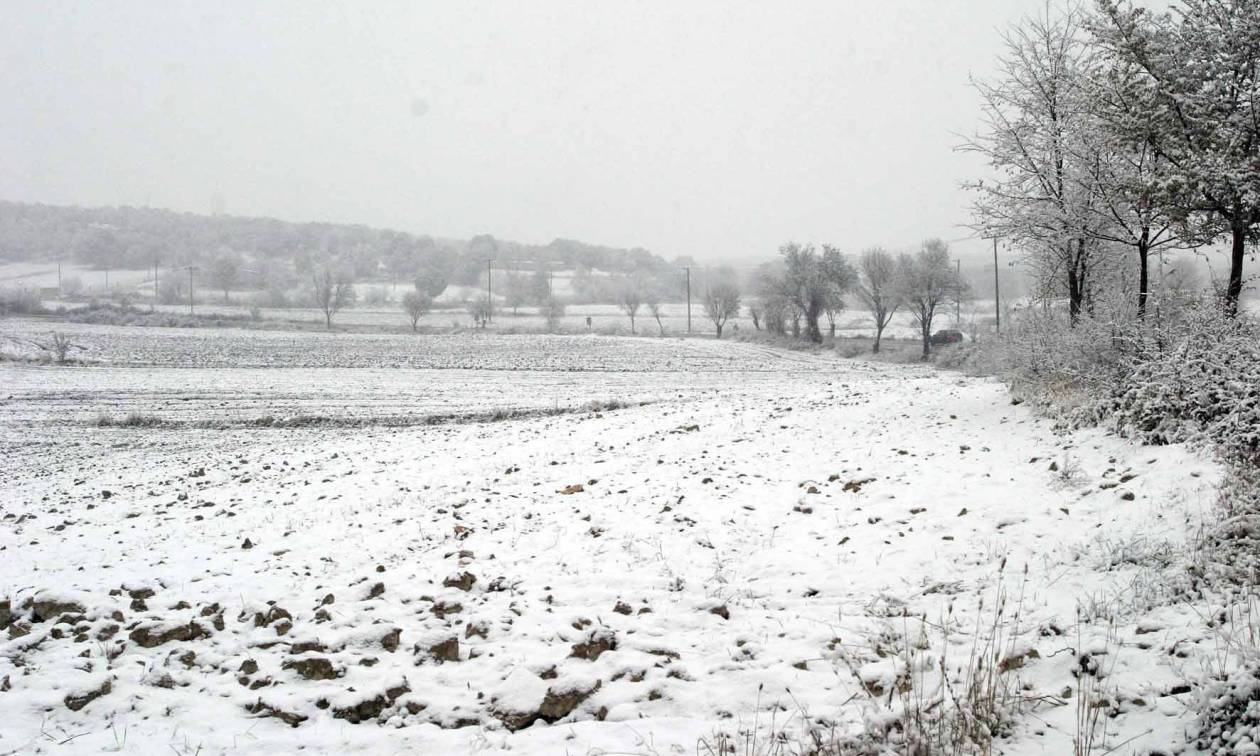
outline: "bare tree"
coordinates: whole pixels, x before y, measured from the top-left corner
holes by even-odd
[[[718,340],[722,337],[723,329],[728,319],[738,315],[741,307],[739,286],[734,282],[734,276],[728,273],[721,273],[716,280],[706,286],[703,298],[703,305],[707,316],[714,323]]]
[[[430,297],[426,294],[417,290],[413,290],[405,294],[402,300],[402,306],[409,318],[414,333],[418,328],[418,320],[431,309],[432,301]]]
[[[616,303],[630,319],[632,334],[636,333],[635,326],[636,316],[644,301],[644,287],[641,280],[636,276],[627,276],[616,284],[615,295]]]
[[[922,243],[921,250],[914,255],[904,254],[899,257],[897,281],[900,299],[904,302],[920,332],[922,340],[922,355],[925,360],[930,355],[932,323],[938,308],[952,301],[964,288],[950,260],[947,245],[939,239],[930,239]]]
[[[864,250],[859,258],[858,266],[859,278],[855,287],[859,297],[869,311],[874,322],[876,332],[872,350],[875,354],[880,351],[882,334],[901,304],[900,293],[897,286],[897,263],[891,254],[879,247]]]
[[[644,299],[649,312],[657,324],[660,336],[665,336],[662,320],[662,306],[659,293],[656,289],[652,288],[646,292]]]
[[[826,284],[826,295],[824,309],[829,328],[829,335],[834,341],[836,328],[836,318],[846,307],[844,296],[857,284],[857,272],[840,251],[831,245],[823,245],[823,253],[820,259],[821,272]]]
[[[51,353],[56,364],[64,364],[68,361],[70,352],[73,349],[86,350],[86,348],[80,345],[72,343],[67,335],[61,332],[52,332],[50,335],[50,340],[48,344],[42,344],[35,342],[37,346]]]
[[[352,277],[344,270],[325,266],[312,273],[312,296],[317,308],[325,314],[327,328],[331,329],[332,319],[337,312],[351,305],[356,300]]]
[[[754,300],[746,305],[750,317],[753,323],[755,330],[760,331],[762,318],[764,314],[764,308],[760,301]]]
[[[1079,138],[1092,127],[1088,81],[1097,56],[1086,43],[1082,22],[1083,11],[1074,7],[1058,17],[1042,16],[1025,20],[1006,35],[1004,55],[999,59],[999,73],[990,81],[973,81],[981,98],[984,118],[981,133],[960,147],[986,156],[997,178],[970,184],[977,193],[974,227],[984,236],[1009,238],[1024,247],[1035,274],[1064,281],[1072,324],[1077,322],[1089,295],[1092,275],[1102,249],[1088,226],[1105,220],[1097,211],[1097,184],[1084,180],[1091,155]]]

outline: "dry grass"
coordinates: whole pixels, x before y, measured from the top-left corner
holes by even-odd
[[[838,660],[856,680],[858,692],[842,704],[856,704],[865,710],[860,731],[846,733],[813,724],[801,710],[781,722],[758,723],[736,735],[719,733],[698,743],[697,753],[711,756],[874,756],[892,753],[920,756],[971,756],[997,753],[996,742],[1012,733],[1019,713],[1039,705],[1066,705],[1066,700],[1026,692],[1020,682],[1019,669],[1039,655],[1029,640],[1036,634],[1024,624],[1024,591],[1029,580],[1025,568],[1018,592],[1011,596],[1003,585],[1004,560],[989,599],[978,597],[973,625],[964,628],[955,617],[953,603],[939,621],[904,614],[891,618],[861,646],[841,647]],[[890,663],[896,674],[887,686],[863,679],[861,667],[873,658]],[[967,648],[963,657],[951,657],[950,648]]]
[[[403,428],[452,424],[485,423],[579,414],[598,414],[626,408],[649,405],[651,401],[629,402],[616,399],[591,400],[582,405],[546,408],[524,408],[500,407],[471,412],[406,415],[349,416],[300,414],[285,416],[266,415],[254,418],[230,418],[210,420],[171,420],[140,412],[132,412],[119,418],[103,412],[89,424],[102,428],[167,429],[194,428],[203,430],[256,429],[308,429]]]
[[[98,416],[92,423],[95,427],[130,428],[152,428],[161,427],[167,424],[160,417],[140,412],[131,412],[120,418],[114,418],[111,414],[104,413]]]

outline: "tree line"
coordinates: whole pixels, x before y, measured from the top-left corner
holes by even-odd
[[[838,315],[847,308],[851,297],[868,313],[875,334],[871,351],[879,353],[884,332],[899,309],[907,313],[919,333],[924,358],[930,353],[933,326],[941,307],[962,298],[969,288],[954,266],[946,242],[930,238],[914,253],[893,254],[877,246],[863,251],[853,261],[834,246],[824,244],[820,251],[811,245],[788,243],[781,247],[779,260],[763,266],[755,277],[758,300],[749,311],[755,326],[780,335],[792,334],[818,344],[823,340],[821,324],[825,319],[830,337],[834,338]]]
[[[967,295],[970,286],[959,274],[945,242],[930,238],[914,253],[893,254],[879,247],[867,249],[852,259],[833,245],[782,244],[777,259],[761,266],[744,282],[730,267],[718,267],[714,272],[696,276],[692,294],[701,315],[713,323],[717,338],[722,338],[726,324],[745,310],[757,331],[819,343],[823,342],[823,322],[833,339],[842,311],[863,309],[870,319],[875,335],[871,350],[879,353],[884,332],[898,311],[906,312],[918,331],[925,357],[930,353],[933,328],[942,307]],[[630,320],[631,333],[637,333],[637,321],[645,313],[654,319],[662,336],[661,303],[678,290],[676,281],[661,282],[633,274],[609,279],[615,302]]]
[[[196,266],[202,279],[221,289],[247,288],[279,295],[296,286],[307,286],[312,276],[329,267],[357,280],[387,279],[401,282],[423,278],[427,289],[450,285],[476,286],[489,260],[500,269],[554,270],[571,268],[595,281],[598,272],[657,271],[671,264],[641,248],[613,248],[558,238],[545,245],[522,244],[483,234],[467,240],[450,240],[352,224],[291,223],[273,219],[199,215],[149,208],[119,207],[86,208],[0,202],[0,259],[36,261],[73,261],[98,269],[140,269]],[[180,281],[170,276],[170,300],[183,299]]]

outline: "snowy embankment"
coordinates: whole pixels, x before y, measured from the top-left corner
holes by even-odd
[[[1071,753],[1082,669],[1090,668],[1118,711],[1104,738],[1138,752],[1173,745],[1190,721],[1183,684],[1212,653],[1212,632],[1192,609],[1167,607],[1167,574],[1177,571],[1186,540],[1211,504],[1217,469],[1180,447],[1143,448],[1096,431],[1062,435],[1011,401],[1001,384],[913,368],[796,357],[753,379],[673,371],[663,378],[646,358],[638,363],[654,403],[608,412],[400,429],[225,430],[92,428],[30,409],[52,381],[72,383],[84,418],[124,386],[126,371],[1,367],[6,464],[0,476],[0,751],[182,753],[387,752],[650,753],[693,752],[699,739],[758,725],[810,722],[850,732],[880,718],[905,682],[903,646],[963,657],[1003,593],[1004,671],[1029,700],[1007,753]],[[506,382],[502,371],[418,371],[431,389],[508,403],[537,389],[537,376]],[[620,392],[605,374],[576,372],[565,386],[574,405]],[[191,371],[186,391],[210,409],[215,371]],[[771,358],[742,344],[705,346],[743,360]],[[626,364],[663,345],[623,339]],[[328,412],[342,411],[335,386],[315,380]],[[287,393],[304,384],[300,373],[271,372]]]

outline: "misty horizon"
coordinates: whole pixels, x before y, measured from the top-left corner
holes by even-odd
[[[819,4],[769,11],[754,5],[696,5],[667,9],[598,5],[318,8],[303,5],[251,7],[42,5],[6,27],[0,89],[14,114],[0,128],[0,197],[57,205],[157,207],[182,212],[368,225],[455,239],[485,234],[530,245],[562,238],[712,262],[770,259],[784,241],[910,249],[929,236],[950,240],[960,253],[985,251],[984,241],[969,240],[967,198],[958,183],[984,170],[975,157],[954,153],[957,135],[974,129],[975,98],[967,77],[987,74],[1001,42],[995,30],[1040,7],[1024,1],[935,5]]]

